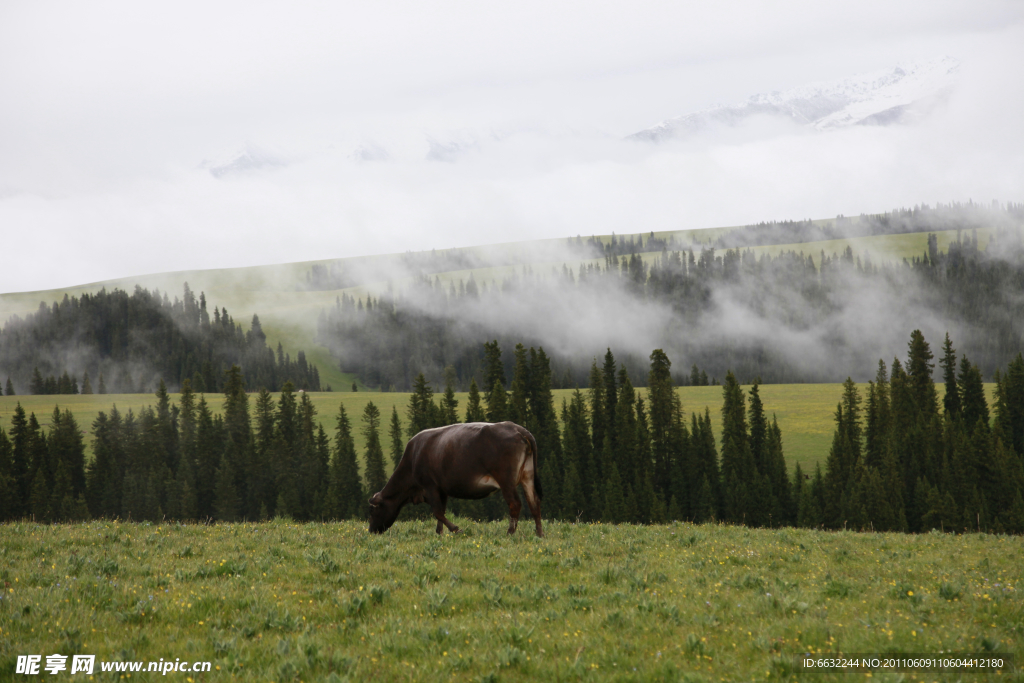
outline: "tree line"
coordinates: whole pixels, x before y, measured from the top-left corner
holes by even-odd
[[[810,484],[800,490],[799,525],[901,531],[949,530],[1024,533],[1024,358],[1019,353],[1003,374],[997,372],[994,417],[990,413],[979,368],[965,356],[959,359],[947,333],[939,362],[942,368],[945,392],[940,403],[932,376],[934,355],[920,331],[912,333],[905,365],[894,359],[890,370],[881,359],[864,401],[852,380],[847,380],[835,414],[836,428],[824,473],[818,467]]]
[[[958,360],[948,338],[941,361],[947,386],[941,407],[931,375],[931,352],[921,333],[913,332],[906,364],[894,360],[891,371],[881,362],[864,403],[849,379],[836,412],[836,432],[826,464],[809,474],[786,466],[781,428],[762,401],[757,381],[745,390],[730,372],[722,383],[721,430],[714,435],[709,408],[686,415],[673,383],[669,356],[657,349],[649,357],[646,392],[639,392],[609,348],[601,364],[593,360],[587,384],[556,406],[551,389],[550,361],[543,348],[514,347],[511,382],[506,376],[499,343],[485,343],[484,392],[473,378],[465,407],[460,406],[450,379],[439,398],[423,375],[418,376],[403,418],[394,408],[388,420],[370,400],[357,420],[340,406],[331,437],[315,418],[317,411],[308,395],[287,384],[276,399],[264,388],[251,399],[237,365],[224,374],[224,414],[213,415],[204,394],[193,392],[187,379],[176,406],[161,385],[155,406],[122,415],[116,408],[97,417],[92,428],[94,457],[86,464],[83,435],[70,411],[55,409],[47,430],[18,404],[8,433],[0,429],[0,518],[57,521],[94,518],[256,520],[282,515],[299,521],[365,518],[367,497],[381,488],[401,458],[408,439],[421,430],[461,422],[511,420],[528,428],[537,437],[544,517],[573,521],[655,523],[673,520],[718,521],[764,527],[793,526],[904,531],[930,530],[1024,532],[1024,358],[1018,357],[999,378],[992,420],[977,367],[966,358]],[[508,514],[500,495],[477,501],[450,500],[454,513],[487,520]],[[361,467],[353,440],[356,428],[365,436]]]
[[[167,294],[136,287],[131,295],[119,289],[65,298],[49,306],[42,302],[38,310],[25,318],[11,317],[0,332],[0,376],[6,376],[6,395],[18,392],[37,394],[117,393],[151,393],[162,379],[177,390],[187,378],[196,392],[223,390],[224,372],[233,365],[239,365],[246,383],[278,391],[290,380],[295,387],[313,391],[321,390],[319,371],[300,350],[295,360],[278,344],[276,352],[269,347],[258,316],[254,315],[247,332],[223,308],[213,308],[211,317],[204,292],[197,298],[186,282],[181,299],[169,300]]]

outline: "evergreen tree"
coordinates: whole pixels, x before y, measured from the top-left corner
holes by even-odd
[[[956,351],[953,346],[947,331],[943,346],[943,356],[939,363],[943,368],[945,391],[943,402],[945,412],[955,419],[961,416],[961,403],[957,385]]]
[[[178,515],[181,520],[196,520],[198,516],[198,509],[197,486],[192,456],[183,454],[180,459],[179,466],[176,476],[177,484],[175,488],[180,498],[178,505]]]
[[[656,490],[663,495],[671,490],[672,484],[670,477],[670,461],[672,453],[672,427],[678,399],[673,389],[670,371],[671,363],[663,350],[655,349],[650,356],[650,370],[648,378],[648,388],[651,446],[653,461],[652,479],[657,482]]]
[[[414,436],[421,431],[438,426],[437,408],[433,400],[433,390],[423,374],[419,373],[414,381],[413,390],[407,411],[407,415],[409,420],[408,437]]]
[[[224,410],[225,442],[226,448],[221,457],[230,460],[230,471],[234,478],[235,497],[238,505],[235,511],[236,518],[246,517],[254,519],[258,517],[259,507],[247,491],[253,483],[254,474],[249,468],[253,463],[253,453],[252,432],[247,395],[241,368],[234,363],[224,374],[223,389],[225,397]]]
[[[389,429],[390,447],[392,464],[396,469],[404,454],[404,441],[402,437],[402,425],[397,412],[397,408],[393,406],[392,414]],[[339,416],[339,424],[338,428],[340,433],[341,427],[340,421],[342,416]],[[347,424],[347,416],[345,419]]]
[[[515,361],[511,391],[509,395],[508,415],[510,420],[519,425],[526,427],[530,421],[529,407],[528,403],[531,381],[527,350],[522,344],[517,343],[514,353]]]
[[[488,422],[495,423],[508,420],[508,411],[507,394],[502,384],[496,381],[485,397],[487,405],[487,409],[486,418]]]
[[[599,513],[600,505],[599,499],[602,489],[600,480],[589,476],[593,471],[593,453],[587,407],[582,392],[577,388],[573,393],[567,407],[563,400],[563,449],[565,456],[566,478],[563,503],[572,519],[581,514],[587,519],[592,519],[595,513]],[[571,468],[573,481],[569,482]]]
[[[750,511],[748,507],[751,486],[755,484],[751,475],[756,472],[750,450],[746,419],[745,400],[744,395],[733,373],[729,371],[723,384],[722,461],[723,497],[723,518],[727,521],[737,523],[747,523]]]
[[[795,523],[795,509],[787,467],[783,451],[781,430],[774,414],[772,424],[768,429],[767,440],[767,462],[768,470],[765,475],[769,483],[772,496],[773,511],[769,518],[769,526],[781,526]]]
[[[29,502],[29,513],[34,521],[39,522],[46,522],[50,521],[49,515],[50,505],[51,486],[46,476],[45,470],[41,468],[36,470],[33,480]]]
[[[15,395],[14,387],[10,377],[8,377],[6,381],[6,388],[5,393],[7,396],[11,396]],[[87,374],[86,377],[87,379]]]
[[[591,432],[592,448],[594,453],[601,455],[603,451],[606,431],[611,426],[605,424],[607,402],[603,376],[601,371],[598,367],[595,358],[592,362],[589,377],[588,399],[589,405],[589,413],[591,420]],[[597,478],[603,479],[603,474],[600,466],[603,458],[597,458],[598,470],[592,473]]]
[[[650,432],[645,403],[642,397],[636,397],[636,454],[635,458],[636,468],[636,503],[640,522],[647,523],[654,521],[657,515],[658,498],[653,485],[653,462]]]
[[[215,420],[204,397],[201,394],[196,410],[196,429],[194,461],[196,474],[198,518],[203,519],[213,518],[215,514],[214,506],[216,470],[219,464],[222,441],[222,433],[219,428],[220,419]]]
[[[237,521],[240,516],[241,501],[235,481],[235,475],[230,458],[224,456],[216,472],[216,480],[214,498],[214,509],[216,520],[231,522]]]
[[[971,430],[980,422],[984,429],[989,429],[990,417],[982,376],[979,368],[971,363],[965,355],[962,359],[960,365],[960,373],[957,379],[957,389],[964,424]]]
[[[275,466],[273,459],[275,451],[275,432],[276,418],[273,397],[266,388],[261,388],[255,401],[254,420],[255,424],[253,454],[255,464],[250,481],[250,509],[255,509],[260,519],[268,518],[273,515],[277,498]],[[182,441],[184,441],[184,408],[182,414]],[[181,400],[184,405],[184,386]],[[189,380],[184,381],[190,384]]]
[[[604,421],[606,428],[607,440],[610,441],[611,450],[615,451],[618,445],[615,427],[616,423],[616,413],[618,397],[617,368],[615,358],[610,349],[607,347],[602,372],[603,386],[605,394]]]
[[[882,454],[889,435],[890,425],[890,407],[889,384],[885,362],[880,359],[874,383],[869,381],[869,390],[866,410],[865,443],[864,457],[866,466],[879,468],[882,458]]]
[[[380,442],[379,430],[380,422],[380,411],[370,400],[364,409],[363,418],[364,425],[363,431],[367,446],[365,454],[366,470],[365,476],[367,492],[371,495],[382,490],[387,482],[383,464],[383,453]]]
[[[13,448],[4,430],[0,427],[0,522],[14,519],[17,505],[20,501],[20,496],[16,489],[17,485],[13,473]]]
[[[33,370],[30,388],[31,393],[35,395],[39,395],[47,393],[45,382],[37,366]]]
[[[454,383],[450,380],[446,382],[445,391],[441,400],[439,414],[441,426],[450,425],[458,423],[458,400],[455,396]]]
[[[501,351],[497,340],[484,344],[485,351],[484,380],[485,394],[484,399],[487,406],[486,420],[493,423],[508,420],[508,400],[505,389],[506,378],[501,358]]]
[[[1024,457],[1024,356],[1020,354],[1009,364],[1005,374],[997,378],[996,387],[996,410],[995,420],[996,432],[1003,440],[1005,444],[1013,449],[1019,457]]]
[[[341,404],[336,422],[336,432],[331,473],[331,481],[328,511],[329,516],[340,519],[349,519],[358,517],[363,509],[363,485],[360,477],[350,422],[343,405]]]
[[[13,517],[20,517],[31,514],[29,501],[32,490],[33,474],[31,468],[30,437],[26,412],[19,401],[13,413],[10,434],[12,445],[12,458],[11,475],[14,481]]]
[[[102,372],[99,374],[98,393],[101,394],[107,394],[107,390]]]
[[[482,407],[479,392],[475,378],[471,379],[467,402],[466,423],[478,422],[482,422],[486,421],[486,416]]]
[[[93,390],[90,382],[89,373],[86,371],[83,376],[83,380],[81,393],[84,395],[89,395],[93,394]]]
[[[933,415],[937,414],[937,396],[932,375],[934,365],[931,361],[933,357],[928,344],[919,330],[914,330],[911,335],[911,339],[908,345],[909,349],[907,367],[911,391],[914,397],[919,417],[924,424],[928,423]]]

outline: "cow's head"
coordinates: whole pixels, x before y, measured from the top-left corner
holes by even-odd
[[[394,501],[385,500],[380,492],[376,492],[369,500],[370,512],[369,532],[378,534],[382,533],[391,527],[397,518],[400,508],[400,506]]]

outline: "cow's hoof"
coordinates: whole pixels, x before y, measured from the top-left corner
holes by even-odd
[[[455,527],[450,530],[452,534],[460,533],[461,531],[462,530],[458,527]]]

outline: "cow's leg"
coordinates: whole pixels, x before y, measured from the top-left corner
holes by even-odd
[[[434,516],[437,520],[436,533],[439,535],[443,533],[443,527],[447,527],[452,533],[456,533],[461,530],[449,521],[445,516],[447,496],[442,493],[438,492],[430,496],[430,502]]]
[[[518,525],[518,521],[522,506],[521,502],[517,493],[515,485],[508,486],[502,486],[502,493],[509,507],[510,513],[510,524],[508,530],[508,534],[514,534]]]
[[[523,481],[523,487],[531,514],[535,520],[536,530],[537,537],[543,537],[540,506],[540,501],[536,494],[532,477],[527,481]]]

